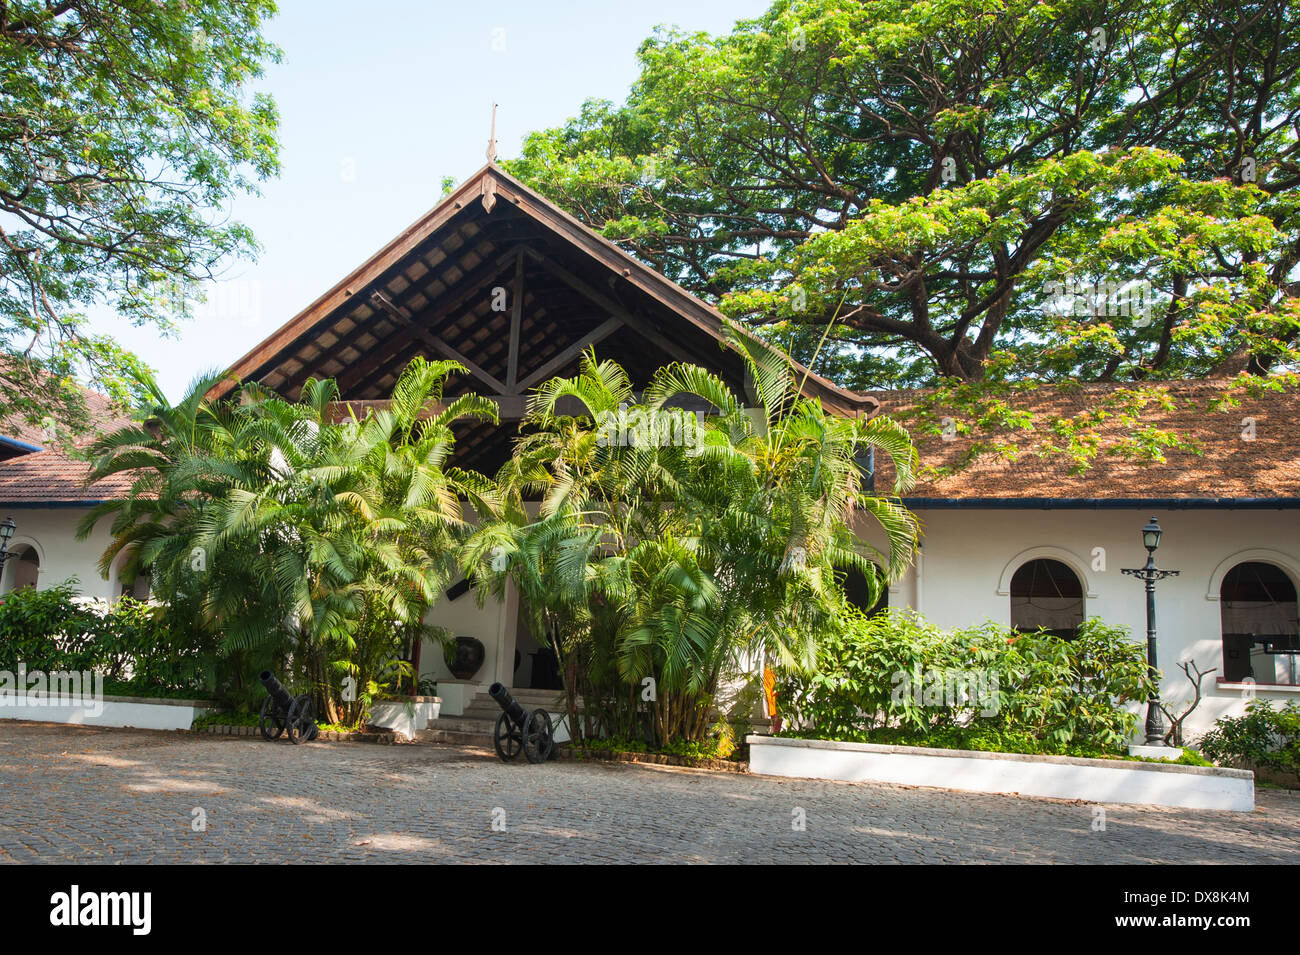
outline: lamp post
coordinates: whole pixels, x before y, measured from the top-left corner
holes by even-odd
[[[1161,570],[1156,568],[1154,558],[1162,532],[1154,515],[1148,524],[1142,528],[1143,544],[1149,554],[1144,568],[1122,569],[1123,574],[1134,576],[1144,581],[1146,594],[1147,642],[1148,673],[1153,685],[1149,699],[1145,726],[1147,746],[1163,746],[1165,731],[1159,705],[1159,677],[1157,667],[1157,642],[1155,600],[1155,586],[1157,581],[1172,576],[1178,576],[1179,571]]]
[[[0,523],[0,580],[2,580],[5,563],[11,555],[8,549],[8,546],[16,530],[16,524],[11,515],[2,523]]]

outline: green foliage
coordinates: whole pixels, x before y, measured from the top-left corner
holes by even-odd
[[[865,493],[857,460],[870,447],[895,461],[896,494],[911,482],[916,456],[906,432],[887,419],[859,421],[828,415],[817,402],[800,396],[787,359],[750,336],[736,334],[732,343],[748,368],[756,408],[749,409],[714,375],[696,366],[674,364],[658,370],[639,403],[622,368],[587,353],[577,377],[547,381],[533,395],[515,455],[496,477],[504,509],[469,538],[465,565],[488,592],[500,593],[507,578],[514,582],[535,634],[556,648],[576,737],[644,737],[658,745],[707,736],[720,680],[740,669],[740,658],[810,661],[815,634],[842,599],[838,577],[847,568],[859,568],[877,590],[883,576],[894,580],[911,561],[918,533],[915,518],[894,499]],[[672,441],[620,433],[624,421],[663,421],[679,403],[702,400],[715,409]],[[883,543],[878,551],[866,545],[855,521],[875,523]],[[585,410],[576,417],[558,413],[560,399],[576,399]],[[541,499],[540,509],[530,513],[523,502]],[[575,696],[583,696],[583,714],[576,713]]]
[[[46,589],[24,588],[5,595],[0,604],[0,669],[14,670],[23,662],[29,671],[97,671],[103,674],[106,691],[122,695],[200,697],[209,696],[220,677],[213,646],[196,639],[187,629],[176,626],[164,609],[125,597],[111,602],[79,600],[75,579]]]
[[[106,667],[106,679],[125,682],[133,692],[143,696],[189,694],[198,697],[211,696],[228,679],[219,657],[216,642],[169,613],[165,607],[153,605],[123,595],[101,611],[97,643]]]
[[[1179,758],[1173,762],[1181,765],[1185,765],[1205,767],[1210,767],[1216,764],[1207,759],[1197,750],[1191,747],[1184,747],[1183,751]]]
[[[99,658],[93,638],[97,624],[92,613],[76,601],[76,583],[74,579],[42,590],[26,587],[7,594],[0,601],[0,669],[15,671],[19,663],[25,663],[28,669],[81,671],[93,669]]]
[[[1122,628],[1110,627],[1093,617],[1084,623],[1075,639],[1064,640],[1043,632],[1023,634],[992,623],[954,631],[941,631],[909,611],[889,611],[868,617],[848,608],[819,638],[816,665],[807,671],[786,670],[778,686],[778,708],[794,732],[826,739],[944,745],[956,748],[1085,755],[1123,752],[1138,718],[1123,705],[1146,697],[1149,688],[1144,651]]]
[[[459,538],[464,534],[463,499],[490,513],[485,478],[446,465],[454,447],[453,424],[467,415],[495,419],[495,405],[475,395],[457,398],[429,418],[423,410],[441,404],[444,380],[461,366],[419,358],[398,379],[388,408],[335,422],[333,409],[338,394],[333,382],[309,381],[294,404],[247,385],[230,400],[212,401],[207,397],[217,378],[201,377],[177,406],[170,405],[148,378],[140,383],[152,398],[139,412],[140,422],[106,436],[93,445],[94,479],[125,472],[133,481],[130,495],[91,510],[78,529],[85,537],[100,520],[111,519],[112,542],[100,560],[103,573],[120,560],[125,578],[149,568],[155,595],[218,649],[232,679],[220,689],[229,704],[256,708],[263,695],[253,675],[268,666],[289,684],[310,687],[322,717],[355,722],[376,695],[413,682],[409,660],[413,646],[432,634],[423,617],[451,580]],[[347,680],[355,681],[356,694],[343,694]]]
[[[1255,699],[1248,703],[1245,715],[1222,717],[1198,742],[1203,754],[1220,763],[1228,762],[1300,776],[1300,704],[1290,699],[1282,707],[1275,707],[1267,700]]]
[[[253,253],[256,244],[247,227],[220,214],[236,196],[256,192],[256,182],[277,173],[277,110],[267,95],[251,93],[253,82],[280,53],[260,33],[275,9],[273,0],[212,0],[201,3],[13,0],[4,4],[0,40],[0,305],[0,417],[52,418],[75,428],[85,423],[83,401],[69,379],[83,374],[115,398],[126,399],[141,365],[109,337],[89,331],[86,310],[106,305],[135,325],[152,324],[165,331],[190,313],[199,284],[219,273],[224,262]]]
[[[720,724],[720,729],[699,740],[672,740],[658,746],[652,746],[642,739],[622,737],[603,737],[586,740],[579,746],[579,751],[627,753],[655,753],[679,757],[692,761],[736,759],[740,751],[725,724]]]
[[[720,36],[661,29],[639,49],[641,72],[623,105],[591,100],[564,126],[533,133],[509,169],[633,253],[850,388],[935,386],[934,407],[919,409],[918,428],[955,418],[972,457],[1008,452],[1005,431],[1033,426],[1035,450],[1064,457],[1081,470],[1100,453],[1156,462],[1188,437],[1150,424],[1153,381],[1245,371],[1294,388],[1300,360],[1300,303],[1292,283],[1300,251],[1300,180],[1294,173],[1295,128],[1300,119],[1300,7],[1282,0],[1251,0],[1237,5],[1085,0],[775,0],[766,12]],[[1119,384],[1108,412],[1133,419],[1133,427],[1104,432],[1088,417],[1027,421],[1005,402],[1009,386],[1080,382]]]

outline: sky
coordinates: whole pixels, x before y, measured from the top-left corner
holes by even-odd
[[[270,65],[259,88],[275,97],[281,114],[281,176],[262,184],[261,196],[238,199],[229,213],[252,228],[262,248],[256,262],[234,261],[194,318],[180,325],[176,337],[163,338],[155,327],[135,328],[106,312],[95,317],[93,330],[110,333],[154,368],[165,392],[175,401],[200,372],[226,368],[438,202],[444,175],[463,180],[484,164],[493,103],[499,103],[496,132],[500,159],[516,156],[527,133],[564,123],[590,97],[621,102],[637,74],[636,50],[658,24],[673,25],[687,31],[728,32],[736,20],[757,17],[769,0],[663,0],[644,4],[610,3],[606,0],[557,0],[508,3],[376,0],[360,5],[332,0],[283,0],[265,35],[283,50],[283,62]]]

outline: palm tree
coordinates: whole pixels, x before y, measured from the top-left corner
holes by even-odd
[[[295,404],[246,386],[233,402],[210,403],[204,398],[214,379],[201,379],[176,409],[158,398],[142,411],[143,422],[101,440],[91,479],[129,471],[134,479],[131,496],[93,511],[79,529],[84,536],[102,516],[113,514],[113,540],[103,566],[124,550],[137,565],[153,567],[157,591],[177,605],[192,604],[203,627],[220,634],[227,654],[276,655],[291,663],[317,696],[318,710],[331,720],[358,718],[384,673],[409,673],[399,659],[406,645],[418,647],[428,632],[422,618],[444,588],[465,523],[459,509],[462,497],[487,507],[486,479],[445,466],[454,447],[453,422],[467,414],[495,418],[495,406],[472,395],[441,407],[445,377],[464,369],[454,363],[415,360],[398,380],[389,409],[335,423],[338,394],[334,382],[308,380]],[[345,700],[341,685],[350,675],[361,692]]]
[[[916,455],[904,430],[888,420],[858,421],[827,415],[816,400],[800,397],[787,359],[745,335],[732,340],[745,362],[759,407],[746,410],[722,380],[697,366],[672,365],[658,371],[639,405],[621,368],[587,353],[575,378],[550,380],[533,395],[513,460],[496,476],[509,507],[473,535],[465,560],[492,587],[512,578],[539,634],[547,634],[562,662],[572,732],[620,731],[644,708],[654,740],[699,738],[705,731],[722,676],[769,653],[788,664],[811,665],[814,638],[843,601],[838,578],[856,567],[877,587],[876,564],[895,579],[911,561],[917,541],[917,521],[898,501],[864,493],[856,458],[868,446],[895,460],[897,495],[914,479]],[[712,409],[688,442],[609,440],[611,416],[656,420],[675,406],[703,401]],[[859,513],[876,522],[886,541],[880,552],[865,545],[853,531]],[[574,704],[579,688],[586,701],[581,725]],[[576,416],[559,413],[566,399],[581,406]],[[524,503],[539,498],[534,517]]]

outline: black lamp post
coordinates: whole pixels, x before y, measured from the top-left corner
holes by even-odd
[[[8,546],[16,530],[16,524],[11,515],[2,523],[0,523],[0,576],[2,576],[5,564],[7,560],[11,555],[8,549]]]
[[[1144,581],[1146,594],[1147,644],[1148,670],[1153,686],[1148,702],[1146,722],[1146,746],[1163,746],[1165,731],[1159,705],[1159,689],[1157,663],[1157,643],[1155,601],[1155,585],[1158,580],[1179,575],[1179,571],[1160,570],[1155,567],[1154,557],[1162,532],[1156,518],[1152,517],[1149,523],[1142,529],[1143,543],[1149,555],[1145,567],[1134,569],[1122,569],[1123,574],[1135,576]]]

